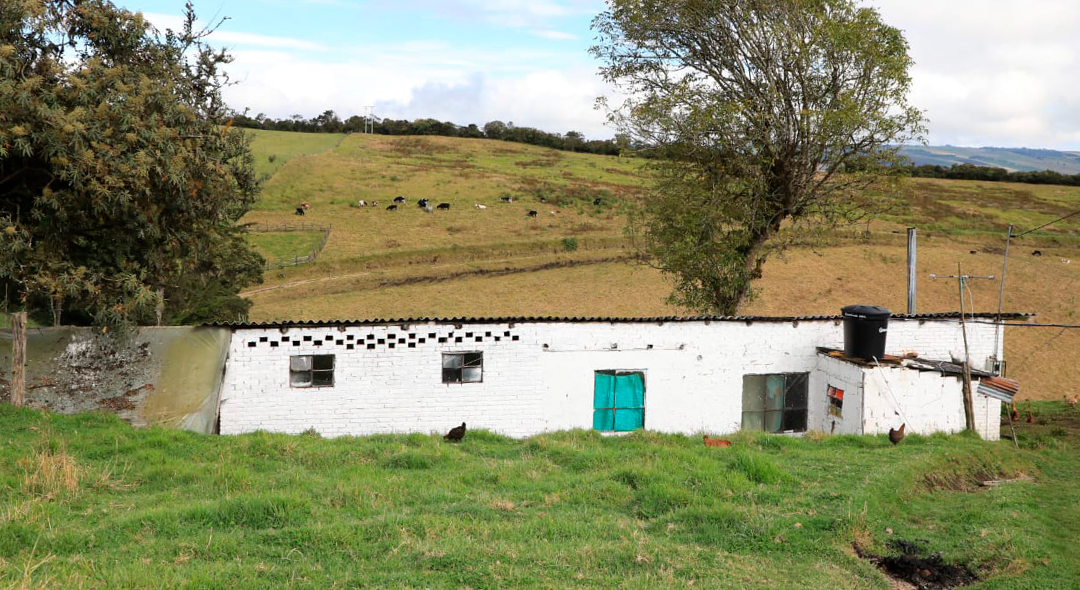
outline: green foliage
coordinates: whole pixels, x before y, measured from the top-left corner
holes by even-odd
[[[602,77],[629,90],[626,100],[609,108],[609,119],[655,158],[656,192],[631,219],[630,237],[675,283],[672,303],[707,312],[733,314],[749,294],[749,281],[757,276],[768,255],[787,246],[777,235],[786,221],[809,231],[858,218],[873,204],[856,199],[859,190],[880,179],[897,160],[896,147],[921,132],[921,114],[906,103],[911,62],[902,32],[881,22],[876,10],[858,7],[850,0],[789,0],[747,3],[741,0],[688,0],[674,4],[657,0],[615,0],[592,24],[599,38],[591,53],[604,62]]]
[[[0,525],[0,587],[171,587],[215,587],[224,578],[235,588],[305,587],[548,588],[633,588],[833,588],[839,578],[863,588],[888,588],[887,581],[875,568],[849,554],[853,539],[882,554],[887,541],[924,539],[931,550],[976,568],[985,588],[1069,588],[1080,573],[1080,487],[1078,413],[1058,401],[1034,405],[1048,432],[1066,429],[1057,449],[984,442],[963,436],[913,436],[894,448],[883,436],[809,436],[801,438],[738,434],[731,449],[706,448],[699,438],[642,431],[615,438],[583,430],[552,432],[519,441],[478,429],[457,445],[422,434],[323,438],[311,431],[295,436],[260,432],[237,436],[207,436],[156,428],[135,430],[106,414],[66,416],[0,405],[0,466]],[[1035,479],[977,491],[978,480],[1034,475]],[[45,479],[34,475],[60,472],[68,477]]]
[[[141,17],[103,0],[81,2],[4,0],[0,6],[0,219],[0,251],[0,283],[29,308],[51,312],[53,323],[63,319],[108,324],[151,321],[163,289],[166,317],[181,316],[197,308],[201,317],[213,316],[212,307],[222,304],[230,315],[244,306],[239,300],[229,301],[241,287],[261,281],[261,261],[244,242],[235,223],[251,206],[257,190],[247,138],[227,121],[220,91],[225,79],[219,68],[231,58],[205,45],[189,3],[183,30],[159,34]]]
[[[568,252],[576,251],[578,248],[578,242],[577,238],[571,237],[563,238],[561,242],[563,251]]]

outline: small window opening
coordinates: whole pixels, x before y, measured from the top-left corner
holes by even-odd
[[[844,396],[844,390],[829,385],[827,395],[829,404],[828,411],[829,415],[839,418],[842,418],[842,412]]]
[[[483,370],[483,352],[464,352],[460,353],[442,353],[442,383],[475,383],[482,382]]]
[[[290,357],[290,386],[299,388],[316,387],[332,387],[334,383],[334,368],[335,362],[334,355],[295,355]]]

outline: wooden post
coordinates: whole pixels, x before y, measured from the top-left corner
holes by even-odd
[[[961,318],[960,319],[964,345],[963,374],[963,398],[965,417],[966,429],[975,433],[975,424],[971,386],[970,360],[968,342],[966,334],[965,305],[964,307],[964,280],[960,263],[958,263],[958,274]]]
[[[19,408],[25,404],[25,375],[26,353],[26,325],[27,315],[25,311],[12,314],[12,376],[10,404]]]

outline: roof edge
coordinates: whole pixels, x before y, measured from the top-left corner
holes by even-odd
[[[801,316],[720,316],[703,315],[699,316],[623,317],[545,316],[465,317],[433,317],[303,320],[256,322],[217,322],[200,324],[207,327],[254,328],[335,327],[350,326],[430,323],[477,324],[510,323],[656,323],[679,322],[770,322],[775,323],[813,321],[840,321],[844,317],[840,315]],[[927,321],[960,319],[960,311],[924,314],[896,314],[889,318],[896,320],[914,320]],[[1032,318],[1037,314],[1026,312],[1012,312],[1004,313],[987,312],[965,314],[966,318],[1015,320]]]

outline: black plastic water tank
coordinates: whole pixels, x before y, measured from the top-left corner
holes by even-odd
[[[844,321],[844,354],[848,357],[860,358],[869,361],[873,359],[881,359],[884,355],[889,317],[892,313],[884,307],[868,305],[851,305],[841,308]]]

